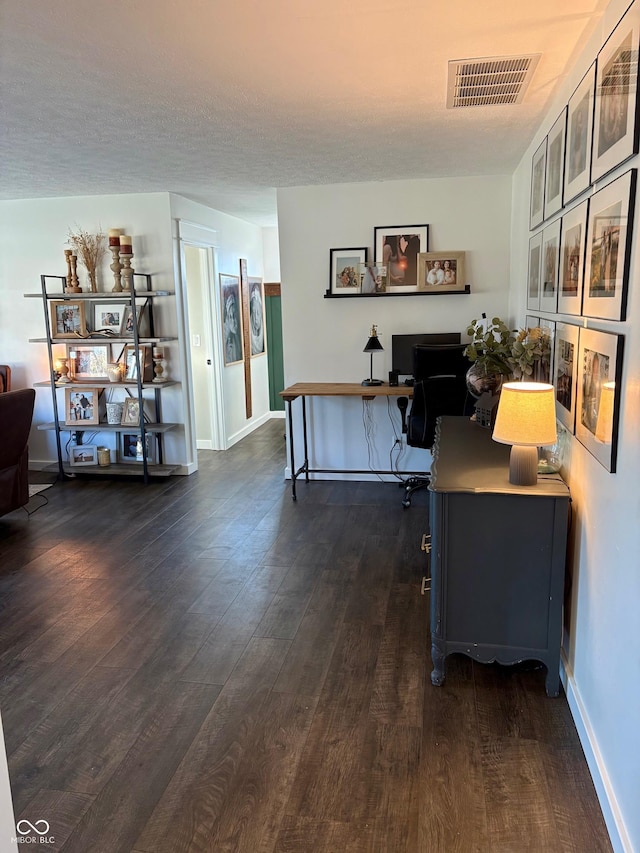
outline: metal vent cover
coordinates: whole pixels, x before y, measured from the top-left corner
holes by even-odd
[[[447,108],[512,104],[517,104],[521,102],[540,58],[540,53],[505,57],[491,57],[450,61],[448,65]]]

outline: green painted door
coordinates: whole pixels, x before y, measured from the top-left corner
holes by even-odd
[[[270,411],[285,410],[284,400],[278,395],[284,388],[283,348],[282,329],[281,295],[265,295],[265,302],[267,345]]]

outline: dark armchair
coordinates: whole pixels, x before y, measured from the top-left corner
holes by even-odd
[[[449,345],[418,345],[414,347],[414,374],[413,399],[407,422],[407,442],[410,446],[431,449],[434,441],[437,418],[444,415],[464,415],[467,403],[466,373],[470,365],[468,360],[463,354],[466,344],[451,344]],[[429,483],[429,474],[423,476],[411,477],[404,484],[405,491],[402,503],[404,507],[410,506],[412,494],[418,489],[427,487]]]
[[[0,394],[0,516],[10,512],[25,505],[29,500],[28,477],[28,439],[32,421],[35,398],[35,391],[31,389],[23,389]]]

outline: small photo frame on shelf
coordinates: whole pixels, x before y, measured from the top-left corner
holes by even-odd
[[[140,433],[132,432],[121,432],[118,438],[118,462],[129,464],[143,463],[142,446]],[[153,433],[145,433],[146,453],[148,464],[155,464],[155,452],[154,454],[155,443]]]
[[[360,273],[361,265],[366,263],[368,258],[368,250],[365,246],[360,248],[342,248],[330,249],[330,285],[326,295],[339,296],[347,296],[361,293],[361,280]]]
[[[531,178],[530,221],[530,230],[532,230],[542,223],[544,216],[544,199],[547,144],[547,138],[545,137],[532,157]]]
[[[264,298],[263,283],[261,278],[253,277],[248,277],[249,291],[249,314],[251,357],[262,355],[266,353],[265,334]]]
[[[588,221],[583,301],[582,312],[584,316],[614,320],[625,320],[628,286],[637,170],[632,169],[598,191],[590,199]]]
[[[564,201],[565,205],[586,190],[590,185],[590,179],[594,105],[595,97],[595,63],[593,63],[569,100],[567,123],[567,139],[565,157],[564,182]]]
[[[540,310],[552,313],[557,312],[558,288],[558,278],[560,247],[561,220],[560,218],[544,228],[543,233],[541,259],[541,280],[539,306]]]
[[[544,201],[544,220],[548,219],[562,208],[563,202],[565,150],[567,111],[566,106],[548,133],[547,140],[547,154]]]
[[[242,320],[240,292],[240,280],[239,276],[220,273],[219,277],[221,294],[224,365],[227,366],[242,361],[244,352],[243,345]]]
[[[123,362],[125,366],[124,381],[133,382],[137,381],[138,377],[138,361],[142,372],[142,381],[147,382],[153,379],[152,347],[147,345],[140,345],[138,348],[138,360],[136,358],[136,350],[135,345],[127,344],[124,349],[123,358]]]
[[[587,199],[562,216],[558,302],[557,313],[579,316],[581,314],[583,289],[587,218],[589,200]]]
[[[109,332],[116,336],[120,336],[125,310],[128,306],[124,303],[109,302],[111,303],[95,303],[93,307],[93,331]]]
[[[529,239],[528,283],[527,281],[527,309],[537,311],[540,307],[540,290],[542,251],[543,232],[541,231]]]
[[[140,421],[140,408],[141,402],[138,397],[126,397],[123,403],[123,409],[121,421],[121,425],[139,425]]]
[[[580,328],[579,333],[578,376],[576,410],[575,435],[583,445],[609,472],[614,473],[616,468],[623,346],[624,336],[590,329]]]
[[[74,467],[94,465],[98,465],[97,446],[93,445],[70,445],[68,453],[69,465]]]
[[[575,427],[575,410],[577,379],[579,332],[578,326],[562,323],[556,323],[555,338],[555,351],[553,377],[552,383],[555,387],[556,407],[556,416],[567,429],[573,434]]]
[[[56,301],[50,301],[51,334],[52,338],[68,338],[76,336],[86,337],[87,333],[84,302],[78,301],[66,300]]]
[[[124,309],[119,333],[121,337],[133,337],[134,333],[134,315],[130,305],[125,305]],[[138,325],[138,331],[140,332],[141,325],[146,305],[142,305],[136,308],[136,312]]]
[[[108,381],[107,367],[109,363],[109,345],[67,344],[66,350],[70,372],[70,378],[75,382],[104,382]]]
[[[372,295],[385,293],[388,289],[388,272],[387,267],[383,264],[378,264],[370,261],[359,265],[360,294],[364,295]]]
[[[99,399],[100,389],[95,387],[88,387],[80,389],[69,387],[65,387],[65,425],[83,429],[89,426],[99,425]]]
[[[418,292],[418,255],[429,251],[428,239],[429,225],[407,225],[405,226],[380,226],[374,228],[374,262],[386,265],[388,273],[387,292]]]
[[[470,289],[465,283],[465,251],[450,251],[448,252],[430,252],[420,253],[418,257],[418,291],[433,293],[469,293]]]
[[[594,133],[591,178],[592,182],[597,181],[618,165],[638,152],[638,53],[640,46],[640,2],[636,0],[622,18],[598,54],[595,93]]]

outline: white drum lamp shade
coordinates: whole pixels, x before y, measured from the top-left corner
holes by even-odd
[[[502,386],[493,434],[493,439],[498,442],[512,445],[509,481],[515,485],[534,485],[537,481],[538,446],[554,444],[557,440],[554,387],[549,384],[533,382],[511,382]]]

